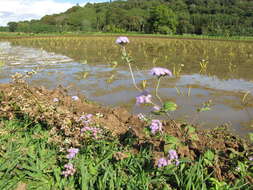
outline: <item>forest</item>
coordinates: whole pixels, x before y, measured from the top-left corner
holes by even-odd
[[[77,5],[60,14],[46,15],[39,20],[24,21],[16,22],[9,22],[7,27],[0,27],[0,31],[33,33],[70,32],[74,31],[83,32],[100,32],[121,33],[131,32],[153,34],[190,34],[216,36],[253,36],[253,0],[128,0],[124,1],[113,1],[101,3],[87,3],[84,7]]]

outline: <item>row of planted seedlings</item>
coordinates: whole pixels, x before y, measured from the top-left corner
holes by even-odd
[[[160,64],[164,65],[166,64],[170,66],[174,75],[179,76],[185,71],[189,73],[212,74],[222,79],[233,78],[238,78],[245,75],[241,69],[242,65],[246,67],[250,64],[252,45],[249,43],[233,42],[210,41],[163,39],[145,39],[134,39],[133,45],[130,46],[128,51],[135,55],[135,58],[139,67],[143,67],[143,65],[138,64],[138,62],[150,63],[151,60],[153,65]],[[62,37],[56,38],[54,38],[22,39],[12,40],[13,44],[44,48],[45,50],[63,54],[80,61],[81,62],[92,63],[97,61],[97,57],[104,57],[105,61],[108,62],[117,61],[117,54],[118,52],[116,47],[110,47],[112,38],[90,37]],[[240,68],[238,65],[239,58],[241,63]],[[190,61],[193,64],[186,64]],[[185,64],[177,64],[180,62]],[[219,67],[218,72],[216,67]],[[216,64],[220,62],[223,64]]]

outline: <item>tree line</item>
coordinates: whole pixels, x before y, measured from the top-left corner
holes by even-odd
[[[8,23],[8,30],[11,32],[25,32],[38,33],[79,31],[90,32],[131,32],[148,33],[171,34],[189,34],[227,36],[253,36],[253,0],[127,0],[125,1],[114,1],[94,4],[88,3],[82,7],[77,5],[60,14],[47,15],[38,20],[11,22]],[[6,30],[6,27],[1,27],[0,30]]]

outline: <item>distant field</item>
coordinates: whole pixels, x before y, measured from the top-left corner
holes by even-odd
[[[21,33],[15,32],[0,32],[0,38],[3,37],[30,37],[37,36],[35,37],[44,36],[85,36],[89,35],[104,36],[129,36],[148,37],[156,37],[169,38],[188,39],[204,39],[223,40],[238,40],[249,41],[253,41],[253,37],[247,36],[215,36],[195,35],[190,34],[178,35],[173,35],[153,34],[133,33],[112,33],[92,32],[85,33],[81,32],[74,32],[54,33],[41,33],[37,34],[33,33],[25,33],[19,32]]]

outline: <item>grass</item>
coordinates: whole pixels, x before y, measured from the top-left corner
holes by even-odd
[[[157,37],[164,38],[185,39],[191,39],[212,40],[225,40],[232,41],[236,40],[243,41],[253,41],[253,37],[251,36],[209,36],[205,35],[187,34],[177,35],[173,34],[168,35],[162,34],[149,34],[133,32],[119,33],[99,32],[73,32],[53,33],[37,33],[39,34],[33,33],[12,32],[0,32],[0,38],[3,37],[38,37],[43,36],[41,37],[52,36],[122,36],[143,37]]]
[[[225,182],[220,182],[214,178],[212,173],[209,173],[206,166],[205,157],[193,162],[192,161],[182,160],[179,166],[171,165],[161,168],[155,167],[153,161],[151,147],[147,145],[142,147],[138,154],[131,152],[131,139],[125,139],[125,143],[120,142],[120,139],[109,136],[103,139],[87,139],[80,148],[80,151],[74,159],[70,160],[66,159],[66,154],[63,147],[59,147],[50,142],[50,134],[45,126],[39,123],[33,122],[28,117],[23,118],[8,120],[2,118],[1,121],[0,141],[1,145],[0,150],[0,189],[14,189],[23,185],[28,189],[41,189],[45,190],[50,189],[80,189],[84,190],[93,189],[132,189],[136,190],[153,189],[183,189],[187,190],[198,189],[211,189],[215,190],[234,189],[251,189],[250,184],[246,184],[243,175],[238,177],[236,184],[230,185]],[[68,162],[72,162],[76,169],[75,176],[65,177],[61,174],[63,167]]]

